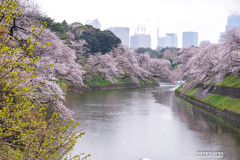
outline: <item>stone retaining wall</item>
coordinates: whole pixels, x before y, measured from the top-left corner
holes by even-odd
[[[236,98],[240,99],[240,88],[227,87],[223,86],[217,86],[203,85],[201,84],[196,87],[199,88],[205,89],[209,88],[208,92],[215,94],[221,95],[223,96],[227,96],[232,98]]]
[[[221,110],[215,107],[205,103],[199,101],[193,98],[183,94],[177,91],[175,91],[175,94],[180,97],[199,107],[204,109],[221,117],[228,119],[237,123],[240,128],[240,114],[230,111],[226,109],[225,110]]]

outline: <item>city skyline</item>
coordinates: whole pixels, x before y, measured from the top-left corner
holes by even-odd
[[[183,32],[182,35],[182,45],[183,49],[185,47],[194,46],[198,46],[198,32]]]
[[[85,24],[91,25],[96,28],[101,29],[101,25],[98,19],[93,19],[95,20],[87,20]]]
[[[117,37],[121,39],[123,45],[125,45],[129,47],[130,45],[130,41],[129,43],[130,34],[129,36],[130,29],[127,27],[109,27],[111,28],[106,28],[109,30],[114,33]]]
[[[130,37],[130,48],[134,49],[141,48],[141,47],[144,48],[150,48],[151,46],[151,36],[148,34],[135,34],[131,36]]]
[[[114,0],[104,0],[100,1],[94,0],[83,0],[79,1],[71,0],[67,3],[63,0],[50,0],[52,1],[44,0],[36,0],[42,8],[41,10],[47,15],[59,22],[66,20],[69,24],[77,21],[84,24],[89,19],[94,19],[98,18],[102,26],[102,30],[113,26],[122,27],[130,27],[130,36],[136,33],[138,26],[146,26],[146,34],[151,34],[152,40],[152,48],[157,47],[157,28],[159,27],[160,36],[164,36],[167,33],[175,33],[179,35],[186,31],[197,31],[199,34],[199,41],[208,40],[213,43],[217,43],[219,38],[220,32],[224,32],[227,22],[227,18],[230,14],[230,12],[238,11],[240,7],[240,1],[236,0],[177,0],[162,1],[160,0],[141,0],[137,1],[121,0],[122,1]],[[181,44],[181,38],[179,38],[179,44]]]
[[[237,14],[229,16],[228,16],[226,28],[226,31],[229,30],[234,27],[240,27],[240,13],[239,15]]]
[[[167,34],[163,37],[159,37],[159,35],[157,40],[158,44],[157,42],[157,48],[160,47],[164,47],[162,48],[169,47],[173,47],[178,48],[178,35],[174,33],[165,33]]]

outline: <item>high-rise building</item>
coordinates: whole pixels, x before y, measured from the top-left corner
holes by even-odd
[[[158,40],[158,47],[164,47],[162,48],[169,47],[173,47],[177,48],[178,46],[178,38],[176,34],[172,33],[167,33],[165,37],[159,37]]]
[[[158,37],[158,39],[157,43],[158,43],[157,47],[167,48],[166,47],[166,45],[165,40],[166,42],[165,37]]]
[[[117,37],[121,39],[123,45],[125,45],[129,47],[129,28],[127,27],[111,27],[107,29],[114,33]]]
[[[144,48],[151,48],[151,37],[150,35],[142,34],[136,34],[130,37],[130,48],[136,49],[137,48],[143,47]]]
[[[101,25],[98,19],[94,19],[96,20],[87,20],[86,23],[87,25],[91,25],[96,28],[101,29]]]
[[[210,44],[210,41],[208,40],[204,40],[200,42],[199,46],[201,46],[205,45]]]
[[[182,47],[193,46],[198,46],[198,32],[183,32],[182,35]]]
[[[227,26],[226,27],[226,31],[229,30],[234,27],[240,27],[240,15],[230,15],[232,16],[228,16]]]

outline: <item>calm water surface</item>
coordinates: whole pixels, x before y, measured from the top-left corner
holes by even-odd
[[[216,158],[224,160],[240,160],[240,135],[237,128],[218,117],[212,116],[196,107],[179,98],[174,95],[174,88],[168,87],[160,88],[136,89],[108,90],[87,91],[80,93],[69,91],[66,95],[66,104],[70,109],[74,111],[74,118],[80,121],[79,129],[83,129],[86,133],[78,142],[75,146],[72,155],[83,152],[92,154],[89,160],[139,160],[144,157],[153,160],[200,160],[205,159],[210,160],[215,158],[208,158],[204,157],[200,158],[196,156],[197,152],[203,151],[214,152],[214,151],[223,152],[223,158]]]

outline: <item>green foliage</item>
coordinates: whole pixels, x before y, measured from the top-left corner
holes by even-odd
[[[194,94],[200,89],[196,88],[191,88],[193,89],[190,89],[183,94],[185,94],[197,100],[213,106],[218,108],[222,110],[227,109],[234,112],[240,113],[240,99],[232,98],[216,94],[212,94],[209,96],[203,98],[199,98]],[[231,75],[226,76],[222,81],[215,85],[219,86],[232,87],[239,88],[240,86],[240,77],[238,72],[237,74]],[[181,86],[176,90],[179,92],[181,92]],[[189,83],[191,82],[186,82]]]
[[[175,90],[180,93],[183,92],[181,90],[183,86],[184,85],[182,85]]]
[[[161,53],[157,55],[157,58],[161,59],[162,57],[163,59],[163,53],[162,55]]]
[[[240,88],[240,75],[239,73],[234,75],[229,75],[224,78],[224,80],[223,80],[216,85],[220,86],[233,87]]]
[[[151,79],[152,80],[148,79],[144,79],[144,80],[140,78],[137,79],[139,80],[140,84],[144,85],[153,84],[157,84],[157,82],[155,80]]]
[[[38,33],[33,25],[30,33],[25,44],[19,43],[22,40],[16,36],[8,36],[7,39],[0,43],[0,113],[0,159],[6,160],[13,159],[19,160],[26,159],[63,159],[76,142],[78,138],[85,134],[83,131],[74,131],[79,122],[75,122],[70,118],[63,119],[57,110],[51,109],[54,111],[49,115],[47,115],[47,108],[50,107],[54,108],[58,100],[57,96],[50,105],[41,103],[41,97],[35,97],[35,93],[39,92],[37,87],[46,85],[44,82],[36,83],[36,77],[38,77],[38,71],[35,67],[35,64],[39,61],[39,57],[32,57],[34,48],[39,47],[45,47],[51,44],[43,44],[43,46],[38,46],[37,40],[46,26],[44,24]],[[22,12],[17,10],[18,2],[9,0],[2,0],[0,7],[0,16],[1,28],[5,29],[9,34],[9,30],[13,24],[13,18],[16,18]],[[75,157],[77,159],[84,157],[83,153]],[[46,96],[43,93],[42,96]]]
[[[93,75],[92,76],[92,80],[84,81],[84,84],[91,87],[100,87],[111,86],[124,85],[128,85],[137,84],[137,83],[133,81],[129,75],[121,75],[121,77],[115,77],[115,81],[113,82],[110,81],[104,78],[104,76],[99,74],[95,74]],[[154,80],[145,79],[145,80],[139,78],[138,81],[139,79],[139,84],[145,85],[150,84],[156,84],[158,83]]]
[[[62,80],[61,79],[56,82],[61,89],[63,90],[67,90],[68,88],[68,87],[73,85],[70,81]]]
[[[58,23],[54,22],[51,26],[50,28],[51,30],[52,31],[57,33],[57,34],[60,38],[61,39],[66,39],[68,38],[67,33],[69,29],[67,22],[65,20],[61,23],[57,22]]]
[[[173,60],[179,55],[178,53],[179,49],[178,48],[170,47],[172,48],[167,47],[165,48],[158,48],[158,53],[159,51],[158,58],[161,58],[169,60],[171,64],[172,69],[173,68],[177,65],[179,64],[173,64]]]
[[[158,58],[162,58],[163,55],[158,51],[156,50],[154,50],[150,48],[141,48],[143,47],[139,48],[135,51],[138,51],[136,52],[140,54],[148,52],[146,53],[150,53],[150,56],[153,57]]]
[[[90,25],[83,25],[80,23],[74,22],[76,23],[71,24],[70,27],[70,32],[74,34],[75,40],[85,39],[84,40],[89,44],[86,46],[92,54],[100,52],[104,54],[110,51],[114,48],[118,46],[121,42],[121,40],[117,37],[110,31],[106,30],[102,31]]]
[[[45,23],[46,23],[47,26],[46,27],[51,29],[52,26],[54,22],[54,19],[52,19],[49,17],[43,16],[45,17],[42,16],[38,16],[40,17],[36,17],[36,19],[39,23],[41,25]]]
[[[112,50],[112,49],[117,47],[121,42],[122,41],[111,32],[112,31],[106,30],[102,31],[90,25],[83,25],[80,23],[76,22],[69,25],[67,23],[64,19],[64,21],[60,23],[58,22],[54,22],[54,20],[48,17],[41,17],[41,16],[36,19],[38,20],[40,24],[46,23],[48,28],[52,31],[56,33],[60,39],[67,39],[68,37],[67,33],[69,31],[73,34],[76,41],[83,39],[89,44],[85,47],[87,47],[91,53],[96,53],[100,52],[104,54]]]
[[[37,17],[37,19],[38,20],[40,24],[44,24],[45,23],[47,24],[47,28],[48,28],[52,31],[56,33],[60,39],[66,39],[68,38],[67,33],[69,31],[69,27],[66,21],[64,19],[64,21],[60,23],[58,22],[54,22],[54,19],[52,19],[49,17],[44,17],[41,16]]]
[[[98,52],[100,51],[102,53],[106,53],[112,50],[112,49],[117,47],[121,42],[121,40],[117,37],[110,31],[106,30],[103,31],[98,31],[96,34],[96,38],[97,38],[100,45],[100,48],[95,48],[95,49],[91,51],[94,52]]]
[[[122,77],[116,77],[114,78],[118,81],[114,82],[114,84],[134,84],[134,83],[130,76],[128,75],[122,75]]]
[[[171,62],[172,66],[172,70],[174,70],[178,68],[178,64],[173,65]]]
[[[199,98],[194,94],[200,89],[196,88],[193,88],[184,93],[185,94],[197,100],[205,103],[215,107],[222,110],[226,109],[237,113],[240,113],[240,99],[232,98],[215,94],[212,94],[203,98]]]
[[[98,29],[91,27],[93,26],[88,25],[87,24],[83,30],[82,29],[82,33],[80,37],[80,38],[85,40],[88,44],[87,48],[88,47],[91,53],[96,53],[100,52],[104,54],[112,50],[112,49],[117,47],[121,42],[121,40],[117,37],[110,31],[106,30],[102,31]]]
[[[103,77],[103,75],[94,74],[93,76],[92,74],[92,80],[87,81],[85,80],[84,79],[84,84],[91,87],[96,86],[105,86],[112,85],[112,82],[107,80]]]

